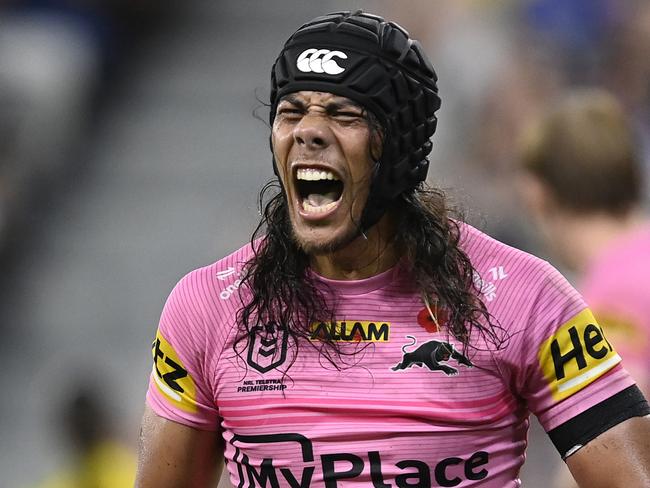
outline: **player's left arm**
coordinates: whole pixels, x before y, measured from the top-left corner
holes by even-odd
[[[512,361],[518,393],[525,398],[530,409],[538,418],[580,487],[597,488],[616,488],[621,487],[650,488],[650,406],[633,380],[621,365],[621,359],[582,298],[558,271],[547,266],[541,268],[544,276],[526,323],[521,347],[510,349],[518,352],[519,356],[503,356]]]
[[[579,486],[593,488],[616,488],[623,487],[650,488],[650,416],[630,418],[616,425],[599,435],[566,459],[566,463]]]

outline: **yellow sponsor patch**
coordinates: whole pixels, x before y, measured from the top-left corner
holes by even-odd
[[[554,399],[560,401],[572,395],[594,381],[621,361],[620,357],[611,345],[589,309],[585,309],[560,327],[553,336],[542,343],[538,353],[538,357],[542,371],[549,385]]]
[[[389,340],[390,328],[390,323],[386,322],[356,321],[337,321],[335,322],[313,322],[311,325],[311,331],[310,340],[315,341],[356,342],[386,342]]]
[[[196,412],[197,408],[196,401],[196,388],[194,383],[188,372],[183,365],[173,348],[162,335],[159,330],[152,345],[152,352],[154,363],[152,376],[160,392],[175,406],[183,410],[191,413]]]

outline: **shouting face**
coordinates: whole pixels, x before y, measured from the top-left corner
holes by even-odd
[[[356,103],[346,98],[323,92],[302,91],[285,96],[279,103],[272,130],[273,153],[286,195],[294,237],[303,250],[310,254],[319,254],[338,250],[358,236],[358,224],[368,196],[373,167],[380,151],[381,139],[379,132],[369,124],[367,112]]]

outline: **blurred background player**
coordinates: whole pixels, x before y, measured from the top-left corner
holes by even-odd
[[[54,473],[34,488],[129,488],[133,486],[135,475],[135,457],[131,449],[118,440],[111,414],[102,393],[95,388],[84,384],[78,384],[61,407],[59,414],[55,419],[57,429],[63,439],[63,447],[70,449],[70,461],[66,467]]]
[[[643,214],[643,168],[641,151],[628,114],[624,114],[622,105],[609,93],[595,89],[582,89],[570,93],[551,111],[533,121],[528,127],[521,146],[522,174],[519,178],[521,193],[535,219],[553,257],[576,277],[579,288],[623,357],[627,368],[647,393],[649,388],[648,359],[650,323],[648,319],[648,277],[650,273],[650,226]],[[563,464],[559,466],[554,487],[576,487]]]
[[[521,193],[553,256],[576,275],[578,287],[624,360],[627,368],[647,394],[650,390],[650,265],[650,224],[642,209],[643,176],[639,151],[631,125],[621,106],[613,96],[602,90],[586,89],[572,92],[548,113],[533,122],[523,137]]]

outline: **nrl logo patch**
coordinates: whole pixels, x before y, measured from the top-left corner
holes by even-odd
[[[249,334],[249,339],[247,361],[248,365],[261,373],[265,373],[283,364],[286,360],[288,340],[288,334],[285,327],[278,326],[274,324],[268,324],[264,325],[258,325],[252,328]]]

